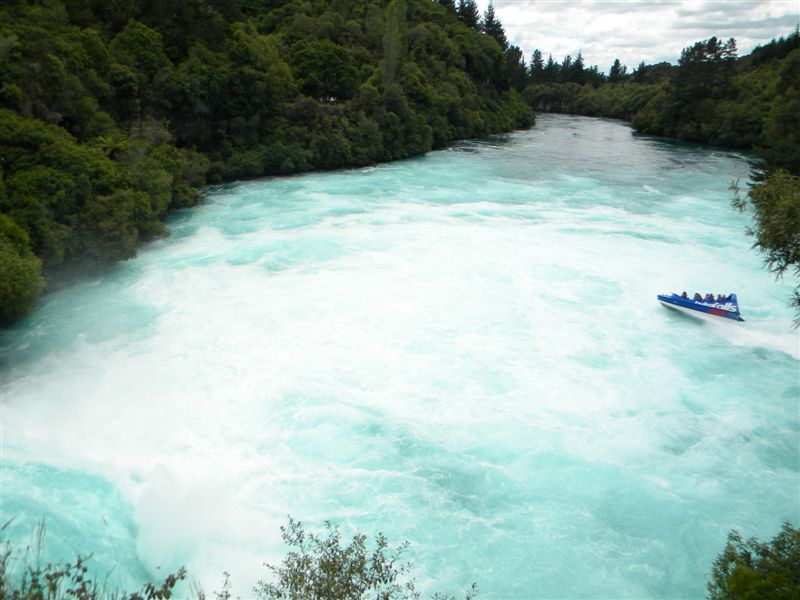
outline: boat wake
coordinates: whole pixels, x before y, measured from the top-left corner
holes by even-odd
[[[748,320],[747,324],[739,327],[731,327],[728,323],[721,321],[709,322],[721,336],[735,346],[742,347],[759,348],[783,353],[796,360],[800,360],[800,336],[794,331],[786,331],[786,323],[769,320],[761,321]]]

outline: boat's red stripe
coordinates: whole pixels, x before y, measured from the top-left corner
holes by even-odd
[[[709,309],[709,313],[718,316],[725,316],[729,313],[728,312],[724,310],[715,308]]]

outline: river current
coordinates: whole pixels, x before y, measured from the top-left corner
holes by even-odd
[[[142,247],[139,256],[90,281],[48,295],[30,316],[2,335],[2,516],[3,538],[25,546],[39,520],[46,520],[45,558],[52,560],[93,552],[92,569],[129,590],[185,564],[196,589],[219,590],[225,569],[242,598],[285,552],[279,529],[288,514],[315,530],[329,519],[346,534],[384,532],[392,544],[408,540],[414,575],[422,591],[460,594],[474,580],[482,598],[703,598],[710,568],[731,529],[768,540],[786,519],[800,526],[800,348],[786,303],[791,287],[766,273],[745,232],[750,218],[731,210],[728,184],[749,177],[748,156],[635,135],[620,122],[540,114],[535,128],[372,168],[236,183],[214,189],[200,206],[170,219],[171,237]],[[699,321],[659,306],[657,292],[737,292],[745,323]]]

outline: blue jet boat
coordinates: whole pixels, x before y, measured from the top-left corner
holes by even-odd
[[[725,301],[721,302],[708,300],[697,300],[672,293],[673,294],[660,294],[656,297],[663,306],[696,316],[703,318],[712,316],[737,321],[744,321],[740,314],[737,297],[736,294],[730,294]]]

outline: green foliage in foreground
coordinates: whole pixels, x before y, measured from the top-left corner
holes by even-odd
[[[255,589],[258,598],[268,600],[301,599],[311,598],[319,600],[356,600],[370,598],[385,600],[415,600],[421,596],[416,590],[414,580],[408,577],[411,564],[402,562],[402,555],[408,547],[407,541],[395,549],[390,547],[385,537],[380,532],[376,537],[373,551],[367,549],[367,536],[360,534],[355,535],[349,544],[343,544],[339,530],[326,521],[324,537],[306,532],[300,523],[290,518],[288,525],[281,528],[283,540],[291,549],[280,565],[266,565],[273,577],[268,581],[261,581]],[[477,592],[474,582],[466,594],[466,600],[473,600]],[[448,600],[452,598],[436,593],[433,598],[440,600]]]
[[[280,566],[267,565],[273,580],[268,582],[261,581],[255,591],[261,599],[278,600],[286,598],[315,598],[324,599],[347,598],[361,598],[368,594],[377,598],[394,599],[418,598],[413,581],[407,578],[409,564],[400,562],[402,553],[406,550],[408,544],[403,544],[394,550],[390,550],[388,543],[382,534],[378,534],[373,552],[368,552],[366,545],[366,535],[357,534],[349,544],[343,545],[339,529],[326,522],[326,536],[322,537],[305,531],[300,523],[290,518],[288,526],[281,527],[283,540],[291,549]]]
[[[281,527],[282,537],[290,550],[279,565],[266,565],[271,576],[257,585],[252,592],[261,600],[364,600],[371,598],[382,600],[415,600],[420,598],[414,579],[409,576],[411,564],[402,560],[408,541],[393,549],[380,532],[372,544],[364,534],[356,534],[349,543],[344,541],[338,528],[326,521],[323,535],[311,533],[290,517],[287,526]],[[736,530],[729,534],[726,546],[713,563],[708,589],[710,600],[797,600],[800,596],[800,531],[784,522],[781,532],[767,544],[754,539],[744,540]],[[171,598],[179,581],[187,578],[185,568],[169,576],[160,585],[146,584],[139,592],[129,593],[110,591],[89,573],[86,565],[90,556],[79,557],[73,562],[41,566],[37,556],[44,544],[44,524],[37,528],[34,546],[35,559],[31,559],[31,548],[16,550],[8,543],[0,545],[0,598],[18,600],[59,600],[64,599],[97,600],[104,598],[124,600],[162,600]],[[227,573],[222,591],[213,593],[216,600],[231,600],[230,581]],[[465,600],[475,600],[477,588],[474,582],[465,594]],[[455,600],[455,597],[435,593],[433,600]],[[206,594],[199,590],[197,597],[205,600]]]
[[[105,585],[90,574],[87,564],[92,555],[79,556],[72,562],[41,564],[39,557],[44,545],[45,526],[43,522],[36,529],[33,548],[29,547],[22,551],[15,551],[8,543],[0,544],[0,600],[100,600],[108,598],[114,600],[166,600],[173,597],[173,590],[177,583],[186,578],[186,571],[182,568],[174,574],[169,574],[159,586],[148,582],[138,592],[126,593],[107,589]],[[4,530],[12,521],[8,521],[0,530]],[[32,552],[36,558],[30,557]]]
[[[290,518],[287,525],[281,528],[282,538],[290,549],[280,565],[266,565],[270,575],[269,579],[259,582],[252,592],[260,600],[405,600],[418,600],[421,595],[416,589],[415,581],[409,574],[412,564],[403,561],[403,555],[409,546],[408,541],[393,549],[381,532],[371,544],[365,534],[356,534],[349,543],[343,541],[338,528],[326,521],[324,534],[320,535],[305,531],[301,523]],[[138,592],[128,593],[109,589],[87,570],[90,556],[79,556],[72,562],[40,564],[38,557],[44,545],[45,525],[41,524],[36,531],[33,549],[15,550],[9,543],[0,544],[0,600],[99,600],[106,597],[115,600],[164,600],[174,597],[176,585],[188,576],[184,567],[166,577],[161,584],[146,583]],[[225,572],[223,590],[212,594],[216,600],[232,600],[229,575]],[[465,594],[465,600],[475,600],[478,588],[474,582]],[[431,600],[455,600],[455,596],[435,593]],[[203,591],[195,591],[198,600],[204,600],[208,597]],[[37,558],[31,559],[31,550]]]
[[[714,562],[711,580],[708,585],[709,596],[710,600],[797,600],[800,596],[800,531],[785,523],[780,533],[768,543],[763,543],[754,538],[743,540],[739,533],[734,531],[729,534],[726,547]]]

